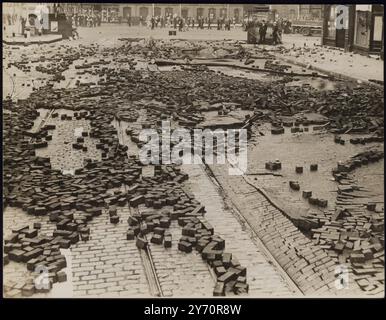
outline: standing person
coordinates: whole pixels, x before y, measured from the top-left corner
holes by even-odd
[[[282,20],[279,24],[278,22],[278,37],[279,43],[281,43],[283,28]]]
[[[179,31],[182,31],[183,27],[183,19],[181,18],[179,18],[179,25],[178,23],[179,27]]]
[[[211,29],[211,20],[209,16],[208,21],[208,29]]]
[[[265,42],[266,33],[267,29],[267,24],[266,26],[265,20],[263,20],[259,29],[259,33],[260,37],[259,42],[260,44],[264,44]]]
[[[278,40],[279,34],[279,30],[277,22],[274,22],[272,26],[272,30],[273,44],[276,45],[280,42]]]
[[[151,25],[151,29],[153,30],[155,26],[155,20],[153,16],[152,16],[150,20]]]
[[[24,35],[25,33],[26,26],[26,22],[27,20],[23,17],[22,16],[20,20],[21,28],[21,34]]]
[[[143,17],[141,16],[140,15],[139,20],[140,26],[143,26]]]

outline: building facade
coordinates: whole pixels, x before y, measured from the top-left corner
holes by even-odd
[[[384,33],[383,29],[384,11],[383,5],[345,5],[346,9],[338,5],[323,5],[323,21],[322,44],[325,45],[343,48],[347,51],[352,51],[364,54],[383,54],[383,45]],[[345,18],[342,20],[343,15]]]
[[[322,5],[312,5],[314,4],[307,5],[303,4],[299,5],[286,5],[271,5],[271,9],[274,11],[278,18],[286,19],[291,21],[302,20],[322,20]]]
[[[3,33],[7,36],[11,34],[19,35],[23,33],[23,28],[33,28],[37,20],[38,16],[43,17],[44,14],[48,15],[56,12],[56,3],[32,3],[10,2],[3,2],[2,5],[2,27]],[[43,31],[47,31],[48,27],[48,20],[46,24],[42,24]]]
[[[118,22],[125,21],[129,16],[133,24],[138,23],[140,17],[144,20],[152,16],[160,16],[176,15],[185,18],[191,17],[195,19],[200,16],[214,19],[221,18],[235,18],[239,23],[243,18],[244,12],[242,4],[177,4],[173,3],[169,4],[165,3],[160,4],[154,3],[130,3],[126,4],[122,3],[104,3],[101,5],[102,17],[102,22]]]

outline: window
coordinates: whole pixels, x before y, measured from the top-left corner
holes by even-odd
[[[220,8],[220,17],[222,18],[226,18],[227,16],[227,9],[226,8],[222,8],[221,10]]]
[[[383,16],[379,15],[378,15],[374,17],[373,35],[373,41],[382,41],[383,20]]]
[[[181,11],[182,18],[186,19],[187,17],[188,19],[188,14],[189,12],[187,8],[183,8]]]
[[[154,10],[154,15],[155,17],[160,16],[161,16],[161,8],[159,7],[155,7]]]
[[[123,10],[123,16],[124,18],[131,17],[131,7],[124,7]]]
[[[212,8],[211,7],[208,11],[208,17],[211,19],[215,19],[216,17],[216,9]]]
[[[370,12],[368,11],[356,11],[355,24],[355,44],[359,46],[366,47],[369,45],[369,37],[370,31],[369,33]]]
[[[199,17],[203,17],[204,15],[204,9],[202,8],[197,8],[197,19]]]
[[[147,7],[140,7],[139,14],[143,19],[146,19],[148,15],[149,10],[148,9]]]
[[[173,14],[173,8],[169,7],[168,6],[165,10],[165,15],[168,16],[172,16]]]
[[[329,15],[327,23],[327,36],[330,38],[335,38],[336,36],[336,7],[335,5],[331,5],[329,9]]]

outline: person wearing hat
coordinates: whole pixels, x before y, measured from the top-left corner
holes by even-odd
[[[259,41],[260,44],[264,44],[266,39],[265,40],[267,29],[267,25],[265,21],[266,20],[262,20],[262,22],[259,29],[260,40]]]
[[[272,30],[273,44],[276,45],[279,43],[279,28],[277,23],[276,21],[273,23]]]

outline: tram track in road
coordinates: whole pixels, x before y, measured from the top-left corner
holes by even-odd
[[[142,264],[149,285],[151,296],[162,297],[164,296],[160,282],[156,270],[156,269],[149,244],[145,249],[137,249],[141,257]],[[121,138],[122,145],[126,145],[125,132],[122,128],[121,121],[115,118],[117,130],[117,136]],[[140,214],[138,207],[131,207],[129,204],[130,215],[136,214]],[[127,188],[126,184],[123,184],[125,192],[127,192]],[[145,241],[148,241],[145,234],[143,237]]]
[[[216,176],[211,168],[207,163],[203,162],[203,168],[205,173],[218,190],[223,200],[231,210],[233,214],[239,222],[243,225],[247,226],[248,230],[253,236],[254,240],[269,263],[271,263],[282,277],[293,293],[300,296],[304,295],[304,293],[298,285],[284,269],[260,238],[252,224],[250,222],[242,213],[231,198],[226,199],[227,193]],[[267,199],[272,207],[273,208],[278,209],[275,205],[270,202],[270,199]],[[248,183],[243,175],[243,180]],[[267,197],[263,195],[265,199]]]

